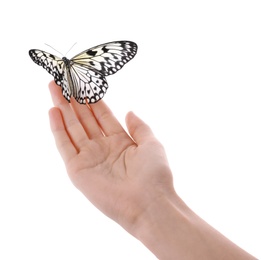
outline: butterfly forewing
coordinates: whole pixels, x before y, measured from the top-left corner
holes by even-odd
[[[54,76],[55,81],[59,82],[58,83],[62,81],[64,72],[64,63],[62,59],[49,53],[40,50],[34,49],[29,51],[29,54],[33,61],[40,66],[41,66],[45,69],[52,75]]]
[[[124,65],[134,57],[137,51],[137,47],[136,43],[128,41],[119,41],[117,42],[113,42],[100,45],[89,49],[79,54],[72,58],[73,62],[81,65],[87,68],[96,70],[106,76],[113,74],[123,67]]]
[[[43,51],[34,49],[29,51],[29,55],[35,63],[41,66],[54,76],[55,83],[62,87],[63,96],[69,101],[72,95],[80,104],[90,103],[94,103],[100,100],[105,95],[108,85],[105,76],[113,74],[119,70],[130,60],[134,57],[137,51],[137,47],[136,43],[128,41],[118,41],[104,44],[91,48],[75,56],[70,61],[66,58],[60,58]]]

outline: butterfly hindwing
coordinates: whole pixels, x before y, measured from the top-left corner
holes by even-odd
[[[96,46],[80,53],[70,60],[66,58],[61,58],[43,51],[35,49],[29,51],[29,55],[35,63],[41,66],[54,76],[54,79],[57,85],[61,86],[63,95],[70,103],[70,97],[73,96],[79,104],[91,103],[95,103],[101,99],[106,93],[108,86],[105,76],[111,75],[119,70],[129,61],[134,57],[137,51],[137,47],[136,43],[128,41],[117,41]]]
[[[62,87],[62,93],[65,98],[69,103],[70,101],[71,96],[72,92],[71,94],[71,89],[70,89],[67,77],[67,70],[65,69],[62,80],[58,82],[55,79],[56,84]]]
[[[105,76],[95,71],[88,69],[84,68],[83,66],[79,66],[78,64],[73,64],[70,68],[70,72],[72,80],[72,95],[76,100],[78,102],[82,104],[85,104],[87,98],[87,103],[95,103],[101,99],[105,94],[108,87],[108,85]]]

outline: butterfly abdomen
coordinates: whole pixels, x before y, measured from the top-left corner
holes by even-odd
[[[64,63],[65,69],[66,76],[67,86],[67,92],[68,90],[67,99],[69,100],[71,96],[77,97],[78,96],[76,84],[73,83],[73,79],[71,71],[72,66],[74,63],[73,61],[68,59],[69,58],[63,57],[62,59]]]

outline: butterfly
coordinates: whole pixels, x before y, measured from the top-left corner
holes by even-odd
[[[74,97],[77,102],[81,104],[86,104],[86,102],[90,104],[95,103],[104,97],[108,87],[108,84],[105,77],[114,74],[119,70],[129,61],[135,56],[138,48],[137,44],[131,41],[116,41],[102,44],[84,51],[75,56],[71,59],[67,59],[66,57],[60,58],[47,52],[36,49],[29,50],[29,55],[34,62],[45,69],[54,77],[54,81],[61,87],[63,96],[70,102],[70,98]]]

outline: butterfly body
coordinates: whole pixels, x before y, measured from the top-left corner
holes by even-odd
[[[77,96],[77,89],[73,87],[72,78],[72,76],[70,72],[71,67],[73,64],[73,62],[67,58],[65,57],[62,58],[62,59],[64,63],[65,68],[66,68],[65,72],[67,75],[66,74],[68,88],[68,92],[62,94],[65,94],[65,98],[68,99],[71,95],[73,96]]]
[[[107,90],[108,86],[105,76],[112,75],[122,68],[126,63],[134,57],[137,51],[137,47],[136,43],[128,41],[117,41],[99,45],[82,52],[71,59],[65,58],[67,57],[59,58],[52,54],[39,50],[34,49],[29,51],[29,55],[35,63],[47,70],[50,74],[54,76],[54,79],[57,85],[61,86],[64,97],[69,101],[72,96],[76,99],[76,101],[82,104],[89,103],[94,103],[98,101],[103,97]]]

